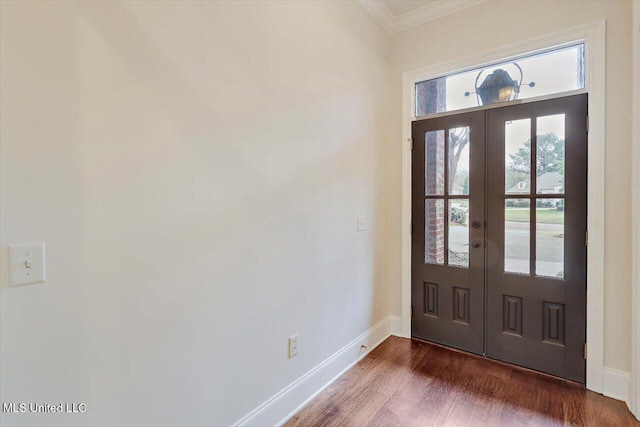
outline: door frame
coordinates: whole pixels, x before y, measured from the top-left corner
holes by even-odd
[[[588,220],[589,244],[587,250],[587,339],[588,351],[586,375],[586,388],[601,394],[604,390],[604,295],[605,145],[605,19],[594,22],[482,52],[472,54],[450,61],[403,73],[402,173],[401,288],[402,315],[395,330],[400,330],[400,336],[411,338],[411,122],[416,119],[414,115],[415,108],[414,87],[416,83],[503,60],[507,60],[525,54],[578,43],[585,43],[585,90],[557,94],[552,97],[588,92],[590,127],[588,137]],[[539,97],[512,103],[531,102],[551,97]],[[503,107],[508,103],[498,104],[493,108]]]

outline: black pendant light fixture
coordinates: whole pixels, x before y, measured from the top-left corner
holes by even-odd
[[[494,70],[486,76],[480,85],[477,84],[488,68],[482,69],[478,74],[475,81],[475,93],[478,101],[478,105],[487,105],[495,103],[511,101],[518,99],[522,83],[523,75],[522,69],[516,62],[512,63],[515,67],[519,74],[519,79],[514,79],[506,70],[499,68]],[[535,81],[527,84],[530,87],[535,87]],[[467,91],[464,95],[468,97],[472,93]]]

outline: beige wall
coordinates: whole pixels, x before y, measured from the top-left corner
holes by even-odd
[[[87,402],[86,415],[1,414],[2,426],[19,425],[230,425],[388,315],[385,232],[387,201],[384,196],[387,135],[387,91],[390,38],[356,2],[2,2],[0,12],[0,148],[2,283],[0,290],[0,401],[5,402]],[[6,245],[44,240],[47,245],[48,283],[12,288],[7,287]],[[287,360],[287,338],[299,332],[299,356]],[[356,215],[366,215],[368,230],[356,233]]]
[[[605,313],[605,366],[630,371],[630,209],[631,97],[631,1],[505,1],[490,1],[443,18],[400,33],[393,37],[392,58],[392,71],[390,75],[390,119],[391,141],[388,154],[393,170],[389,175],[391,189],[389,208],[390,234],[393,238],[390,255],[391,313],[397,316],[401,314],[401,264],[400,260],[401,210],[402,73],[553,32],[602,19],[607,20],[606,67],[606,174]]]

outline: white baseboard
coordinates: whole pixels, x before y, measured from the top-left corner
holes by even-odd
[[[391,317],[387,317],[353,340],[341,349],[260,405],[235,423],[232,427],[271,426],[281,426],[300,410],[305,405],[350,368],[391,335]],[[361,345],[369,346],[367,351],[361,351]]]
[[[390,315],[389,317],[391,329],[391,335],[397,336],[399,337],[403,337],[402,332],[402,318],[398,316]]]
[[[608,397],[623,401],[629,406],[629,397],[630,373],[611,368],[605,367],[604,369],[603,394]]]

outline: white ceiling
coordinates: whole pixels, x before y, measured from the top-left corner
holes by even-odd
[[[487,0],[359,0],[360,4],[391,34],[393,34],[424,23],[481,3]]]
[[[382,0],[383,4],[390,13],[396,18],[402,15],[412,12],[416,11],[416,10],[429,5],[437,1],[438,0]]]

